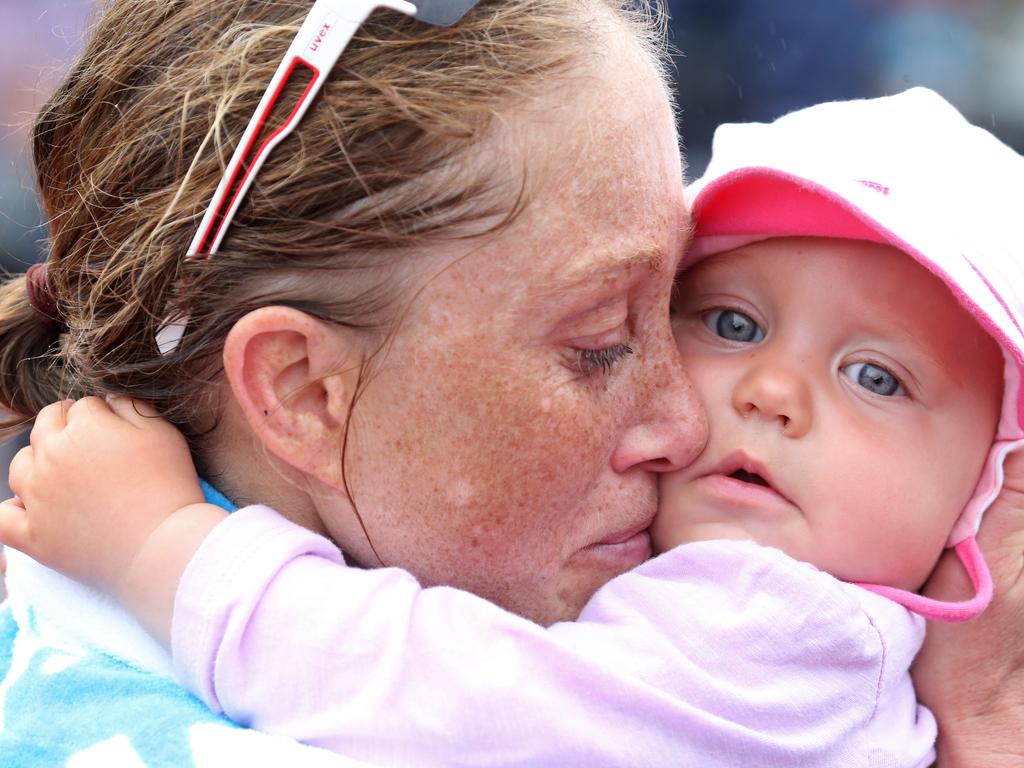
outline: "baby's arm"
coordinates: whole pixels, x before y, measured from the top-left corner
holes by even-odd
[[[700,543],[668,553],[602,588],[577,621],[541,628],[471,594],[444,587],[422,588],[409,573],[392,568],[367,571],[346,567],[335,545],[261,507],[247,507],[229,516],[204,504],[185,444],[166,423],[134,412],[131,403],[88,400],[39,417],[32,448],[12,469],[24,506],[8,501],[0,514],[0,536],[70,575],[115,592],[158,638],[170,643],[178,674],[208,705],[241,723],[384,764],[455,765],[501,762],[508,764],[734,764],[738,754],[749,764],[833,765],[851,756],[874,707],[881,650],[856,604],[823,587],[807,568],[749,543]],[[98,452],[87,473],[80,465],[87,446]]]
[[[92,397],[52,404],[39,413],[31,433],[30,444],[16,455],[10,466],[10,486],[17,496],[0,504],[0,541],[67,575],[118,597],[156,639],[169,646],[174,597],[181,574],[202,540],[228,513],[205,502],[184,436],[144,404],[119,397],[108,402]]]
[[[394,567],[368,571],[344,567],[339,551],[329,542],[260,506],[241,509],[210,534],[184,573],[176,604],[172,645],[177,671],[205,702],[239,722],[382,764],[432,766],[495,764],[538,765],[864,765],[868,748],[881,752],[894,745],[904,759],[917,750],[917,760],[891,760],[891,765],[919,765],[934,738],[934,722],[912,710],[889,730],[893,743],[879,744],[863,738],[874,713],[883,655],[882,641],[857,601],[831,577],[749,542],[703,542],[672,551],[611,582],[596,594],[579,619],[544,629],[471,594],[446,587],[423,588],[410,574]]]

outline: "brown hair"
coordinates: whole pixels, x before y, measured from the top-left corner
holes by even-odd
[[[294,134],[278,147],[258,176],[216,256],[208,261],[182,259],[227,161],[312,0],[111,0],[93,30],[85,50],[36,121],[33,146],[39,186],[50,227],[48,266],[64,330],[58,333],[38,321],[28,303],[24,277],[13,278],[0,289],[0,397],[10,416],[0,427],[22,425],[48,403],[63,397],[117,393],[149,401],[194,438],[220,370],[223,339],[239,317],[263,305],[287,305],[350,327],[385,329],[396,320],[393,305],[401,287],[400,266],[418,245],[499,226],[516,215],[522,189],[508,189],[508,173],[493,173],[473,155],[498,115],[596,48],[587,8],[608,8],[661,60],[663,15],[658,8],[606,0],[485,0],[454,28],[434,28],[385,10],[364,24]],[[178,352],[161,358],[154,337],[167,312],[183,301],[192,316]]]

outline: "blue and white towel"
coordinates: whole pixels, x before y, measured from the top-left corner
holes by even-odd
[[[245,729],[208,710],[200,701],[175,683],[169,655],[111,598],[74,582],[9,549],[7,579],[8,599],[0,608],[0,767],[11,768],[216,768],[236,765],[299,768],[352,768],[366,765],[283,738]],[[230,503],[207,485],[207,499],[231,510]]]

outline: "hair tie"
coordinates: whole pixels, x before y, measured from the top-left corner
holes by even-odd
[[[56,330],[62,330],[65,326],[60,319],[53,287],[48,274],[48,264],[44,262],[30,266],[26,273],[26,283],[29,303],[36,317],[41,324]]]

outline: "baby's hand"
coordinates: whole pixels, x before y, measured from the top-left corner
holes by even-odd
[[[16,455],[10,465],[10,486],[17,498],[0,503],[0,541],[77,580],[117,594],[138,555],[156,529],[178,509],[204,500],[187,444],[182,434],[145,404],[122,398],[111,398],[110,403],[91,397],[52,404],[39,413],[31,433],[31,444]]]

